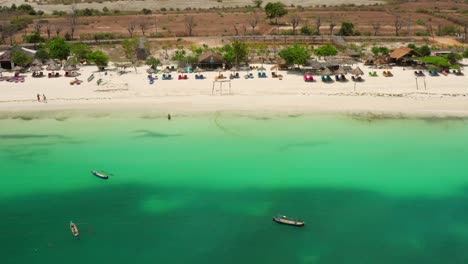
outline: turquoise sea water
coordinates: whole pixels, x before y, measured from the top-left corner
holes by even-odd
[[[0,120],[0,263],[270,263],[369,264],[468,263],[468,120],[444,120],[370,119],[339,116],[246,116],[219,114],[191,117],[176,117],[171,120],[143,114],[132,116],[83,115],[67,118],[17,118]],[[306,228],[297,228],[279,225],[270,220],[277,212],[306,221]],[[115,174],[108,181],[100,180],[90,173],[90,169],[102,169]],[[80,224],[81,240],[74,240],[67,224],[70,220]]]

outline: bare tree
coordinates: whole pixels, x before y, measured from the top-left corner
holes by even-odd
[[[131,39],[132,38],[133,38],[134,33],[136,26],[134,21],[132,19],[128,24],[127,29],[129,33]]]
[[[317,17],[315,24],[317,35],[320,35],[321,19],[320,15],[319,17]]]
[[[399,14],[395,14],[397,15],[394,15],[394,24],[395,32],[396,36],[399,36],[401,28],[402,28],[403,24],[403,22],[400,15]]]
[[[239,36],[239,32],[237,26],[235,25],[233,25],[235,32],[235,36]]]
[[[58,24],[56,24],[54,25],[55,29],[56,36],[57,38],[62,30],[62,25]]]
[[[51,25],[52,24],[48,23],[47,22],[46,27],[47,38],[50,39],[51,33],[52,29],[51,31]]]
[[[12,45],[14,44],[15,36],[14,38],[15,34],[18,32],[18,29],[16,25],[11,24],[6,26],[4,32],[2,32],[2,34],[5,33],[5,34],[10,40],[10,45]]]
[[[191,36],[192,36],[193,29],[196,25],[195,21],[193,16],[186,16],[185,19],[185,26],[187,30],[189,38]]]
[[[443,24],[439,23],[437,25],[437,35],[440,36],[442,35],[442,25]]]
[[[434,37],[434,30],[432,24],[433,23],[427,23],[426,26],[427,30],[432,37],[433,39]]]
[[[34,32],[40,34],[41,32],[42,24],[36,21],[36,23],[35,21],[33,25],[34,29]]]
[[[381,26],[380,22],[376,21],[378,22],[372,22],[372,26],[374,31],[374,36],[377,36],[379,31],[381,27]]]
[[[68,21],[70,29],[70,36],[72,40],[76,31],[78,16],[77,10],[75,5],[72,5],[71,9],[72,9],[70,14],[68,16]]]
[[[144,17],[141,17],[140,24],[139,22],[139,27],[141,31],[143,36],[145,36],[146,28],[147,30],[147,25],[146,21]]]
[[[255,33],[255,29],[258,24],[260,20],[260,18],[257,12],[254,12],[252,16],[249,17],[248,21],[249,25],[252,27],[252,31],[253,35]]]
[[[292,27],[293,27],[293,32],[295,36],[296,33],[296,29],[301,22],[302,20],[300,16],[296,13],[294,13],[289,17],[289,21]]]
[[[333,30],[336,25],[334,19],[334,17],[332,16],[330,16],[330,22],[329,27],[330,31],[330,35],[333,35]]]

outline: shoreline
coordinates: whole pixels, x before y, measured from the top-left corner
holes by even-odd
[[[176,96],[136,98],[124,98],[120,99],[112,98],[73,98],[53,99],[45,103],[34,102],[34,100],[28,100],[17,102],[0,102],[0,119],[36,119],[44,117],[65,118],[72,116],[89,116],[95,114],[106,116],[110,115],[121,116],[148,115],[154,117],[164,117],[168,114],[175,116],[191,116],[213,114],[221,112],[236,115],[245,115],[254,116],[265,115],[269,116],[274,115],[280,116],[297,115],[332,114],[372,118],[468,118],[468,95],[442,97],[438,94],[432,97],[425,96],[419,97],[394,96],[344,95],[314,95],[263,95],[259,96],[243,95],[219,96]]]

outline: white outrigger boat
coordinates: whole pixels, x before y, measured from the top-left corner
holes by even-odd
[[[91,173],[97,177],[101,178],[102,179],[108,179],[109,177],[109,176],[101,172],[96,171],[92,170]]]
[[[70,229],[74,237],[79,238],[79,232],[77,227],[76,224],[71,221],[70,222]]]

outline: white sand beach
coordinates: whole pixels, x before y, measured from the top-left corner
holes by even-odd
[[[188,73],[189,80],[177,80],[178,72],[172,73],[174,80],[161,80],[161,73],[154,84],[149,84],[147,67],[127,68],[125,74],[120,74],[116,71],[98,72],[96,66],[81,66],[79,79],[83,81],[80,85],[69,85],[74,78],[63,77],[55,78],[32,78],[30,73],[22,74],[26,77],[24,83],[17,83],[4,81],[0,81],[0,111],[4,114],[20,112],[107,110],[117,111],[144,110],[162,114],[169,113],[173,114],[202,113],[219,111],[293,113],[341,113],[406,116],[468,117],[468,77],[454,75],[431,77],[426,73],[426,77],[416,79],[413,70],[395,67],[391,70],[395,77],[384,77],[380,69],[371,69],[361,64],[359,66],[364,72],[364,82],[357,84],[355,90],[353,81],[344,82],[323,83],[317,75],[315,83],[304,82],[302,74],[283,71],[277,72],[285,77],[281,80],[271,77],[271,71],[267,71],[268,78],[257,79],[257,71],[253,71],[254,79],[235,79],[231,81],[231,90],[229,94],[228,82],[223,83],[223,95],[220,95],[219,83],[215,84],[215,90],[212,95],[213,81],[218,72],[204,72],[205,80],[195,80],[195,73]],[[37,102],[36,94],[46,95],[47,103]],[[368,76],[368,71],[376,71],[379,77]],[[96,75],[94,79],[88,83],[87,78],[92,74]],[[3,76],[12,76],[14,73],[4,73]],[[267,70],[273,65],[264,65]],[[99,78],[103,83],[97,85]],[[241,71],[241,77],[246,73]],[[226,71],[225,76],[231,73]]]

